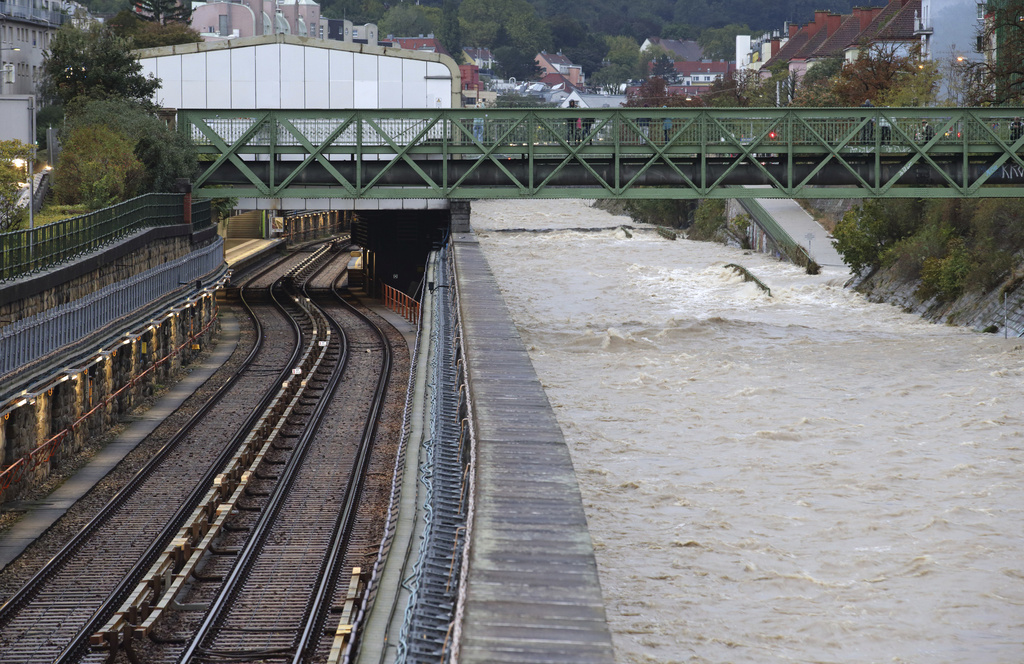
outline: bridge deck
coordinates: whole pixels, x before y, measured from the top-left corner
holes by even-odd
[[[472,234],[455,235],[453,241],[477,445],[476,492],[460,658],[464,664],[503,662],[584,662],[591,664],[614,661],[592,545],[569,452],[557,421],[480,248]]]
[[[748,198],[743,185],[770,185],[758,198],[845,197],[1016,197],[1024,195],[1024,133],[1015,119],[1024,108],[858,108],[838,109],[805,108],[453,109],[242,110],[238,109],[178,110],[178,128],[196,143],[205,167],[194,183],[196,196],[232,195],[269,198],[428,199],[533,198]]]

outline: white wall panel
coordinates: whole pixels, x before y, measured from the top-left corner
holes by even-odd
[[[169,56],[153,59],[157,62],[156,73],[163,83],[159,94],[161,97],[160,104],[167,108],[181,108],[181,61],[180,56]]]
[[[231,108],[231,55],[228,50],[208,51],[206,60],[207,74],[207,105],[212,108]]]
[[[429,62],[427,68],[427,76],[431,78],[427,79],[427,99],[424,108],[434,108],[439,106],[443,108],[451,108],[451,79],[452,73],[446,66],[440,63]]]
[[[411,60],[402,60],[403,74],[403,100],[401,108],[422,108],[426,105],[427,85],[427,63],[423,61]]]
[[[230,49],[231,59],[231,108],[238,109],[256,109],[256,50],[251,48],[245,49]]]
[[[207,53],[196,53],[194,54],[185,54],[181,56],[181,69],[182,91],[181,108],[208,108],[206,91],[206,82],[207,76],[206,65]]]
[[[305,107],[305,81],[306,75],[304,51],[308,50],[305,47],[293,44],[281,44],[281,108],[300,109]]]
[[[354,56],[354,91],[353,108],[378,108],[378,62],[380,58],[372,55],[357,53]]]
[[[305,108],[325,109],[330,108],[330,98],[329,81],[330,77],[329,64],[329,53],[326,49],[306,48],[304,53],[305,59]]]
[[[402,59],[391,57],[378,57],[379,98],[378,108],[402,108],[403,101]]]
[[[329,103],[331,109],[340,109],[353,108],[354,92],[353,53],[345,51],[338,51],[332,50],[329,54]]]
[[[256,84],[256,107],[263,109],[281,109],[281,67],[280,44],[267,44],[254,47],[256,51],[256,70],[259,74]]]

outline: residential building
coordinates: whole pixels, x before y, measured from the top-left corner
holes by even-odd
[[[778,30],[771,33],[766,32],[757,38],[747,35],[737,35],[736,40],[736,50],[735,61],[737,70],[745,70],[756,71],[760,69],[762,65],[780,51],[782,46],[788,41],[788,29],[784,29],[786,36],[782,36]]]
[[[669,78],[670,83],[687,87],[709,87],[717,81],[731,79],[736,69],[735,63],[722,61],[674,61],[674,72]]]
[[[320,5],[314,0],[214,0],[210,2],[193,2],[191,27],[202,35],[204,41],[218,41],[241,37],[250,37],[271,34],[282,34],[320,38],[326,37],[320,18]]]
[[[701,47],[696,41],[690,40],[683,40],[663,39],[659,37],[650,37],[641,45],[640,50],[642,52],[651,48],[659,47],[665,50],[675,59],[693,61],[697,61],[703,59],[703,52]]]
[[[323,38],[352,43],[378,44],[378,29],[376,25],[371,23],[359,26],[346,19],[330,19],[321,17],[320,21]]]
[[[926,53],[929,49],[930,31],[922,29],[921,18],[922,0],[890,0],[885,6],[855,8],[848,16],[820,10],[815,12],[814,20],[803,27],[793,23],[787,24],[785,36],[779,38],[777,52],[774,37],[767,42],[773,54],[765,61],[749,52],[741,60],[752,64],[757,59],[764,63],[760,67],[746,66],[752,69],[761,69],[779,63],[785,63],[791,75],[799,79],[817,62],[837,56],[849,61],[856,61],[863,49],[878,45],[892,48],[898,53],[906,54],[919,44]],[[765,41],[762,37],[759,45],[763,54]]]
[[[459,65],[461,84],[461,99],[463,107],[480,107],[493,105],[497,96],[495,92],[486,90],[480,78],[480,68],[474,64],[467,63]]]
[[[494,69],[496,62],[490,49],[486,48],[466,47],[462,50],[465,57],[470,63],[475,65],[481,70],[488,71]]]
[[[44,56],[53,35],[62,24],[70,20],[75,11],[85,11],[75,3],[66,3],[55,0],[0,0],[0,80],[0,95],[35,95],[41,81]]]
[[[541,51],[535,58],[535,61],[542,70],[544,75],[543,81],[548,75],[560,75],[566,79],[574,88],[582,88],[585,84],[585,76],[581,66],[573,64],[570,59],[560,52],[553,54],[549,54],[545,51]]]

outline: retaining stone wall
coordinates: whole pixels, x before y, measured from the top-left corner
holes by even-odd
[[[191,253],[196,249],[188,235],[155,240],[142,248],[87,274],[67,282],[56,285],[36,296],[3,303],[0,307],[0,327],[58,306],[76,301],[102,288]]]
[[[24,479],[0,494],[0,503],[18,499],[48,479],[54,468],[67,458],[81,451],[85,441],[101,436],[154,393],[160,385],[167,384],[210,343],[216,328],[215,324],[200,333],[216,314],[214,297],[205,297],[198,305],[176,317],[168,318],[130,343],[120,345],[99,361],[94,361],[72,379],[61,381],[61,375],[55,376],[51,387],[36,394],[25,404],[4,415],[0,430],[0,470],[6,468],[76,422],[82,420],[62,441],[48,461],[37,463]],[[129,384],[135,378],[182,345],[194,334],[199,334],[195,340],[143,378],[104,404],[109,397]],[[85,419],[81,419],[91,411],[96,411]]]

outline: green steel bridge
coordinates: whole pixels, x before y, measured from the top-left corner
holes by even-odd
[[[858,108],[835,109],[713,108],[330,110],[178,110],[178,128],[198,144],[203,168],[192,190],[200,197],[481,199],[510,198],[866,198],[1024,197],[1024,135],[1015,119],[1024,109],[990,108]]]

